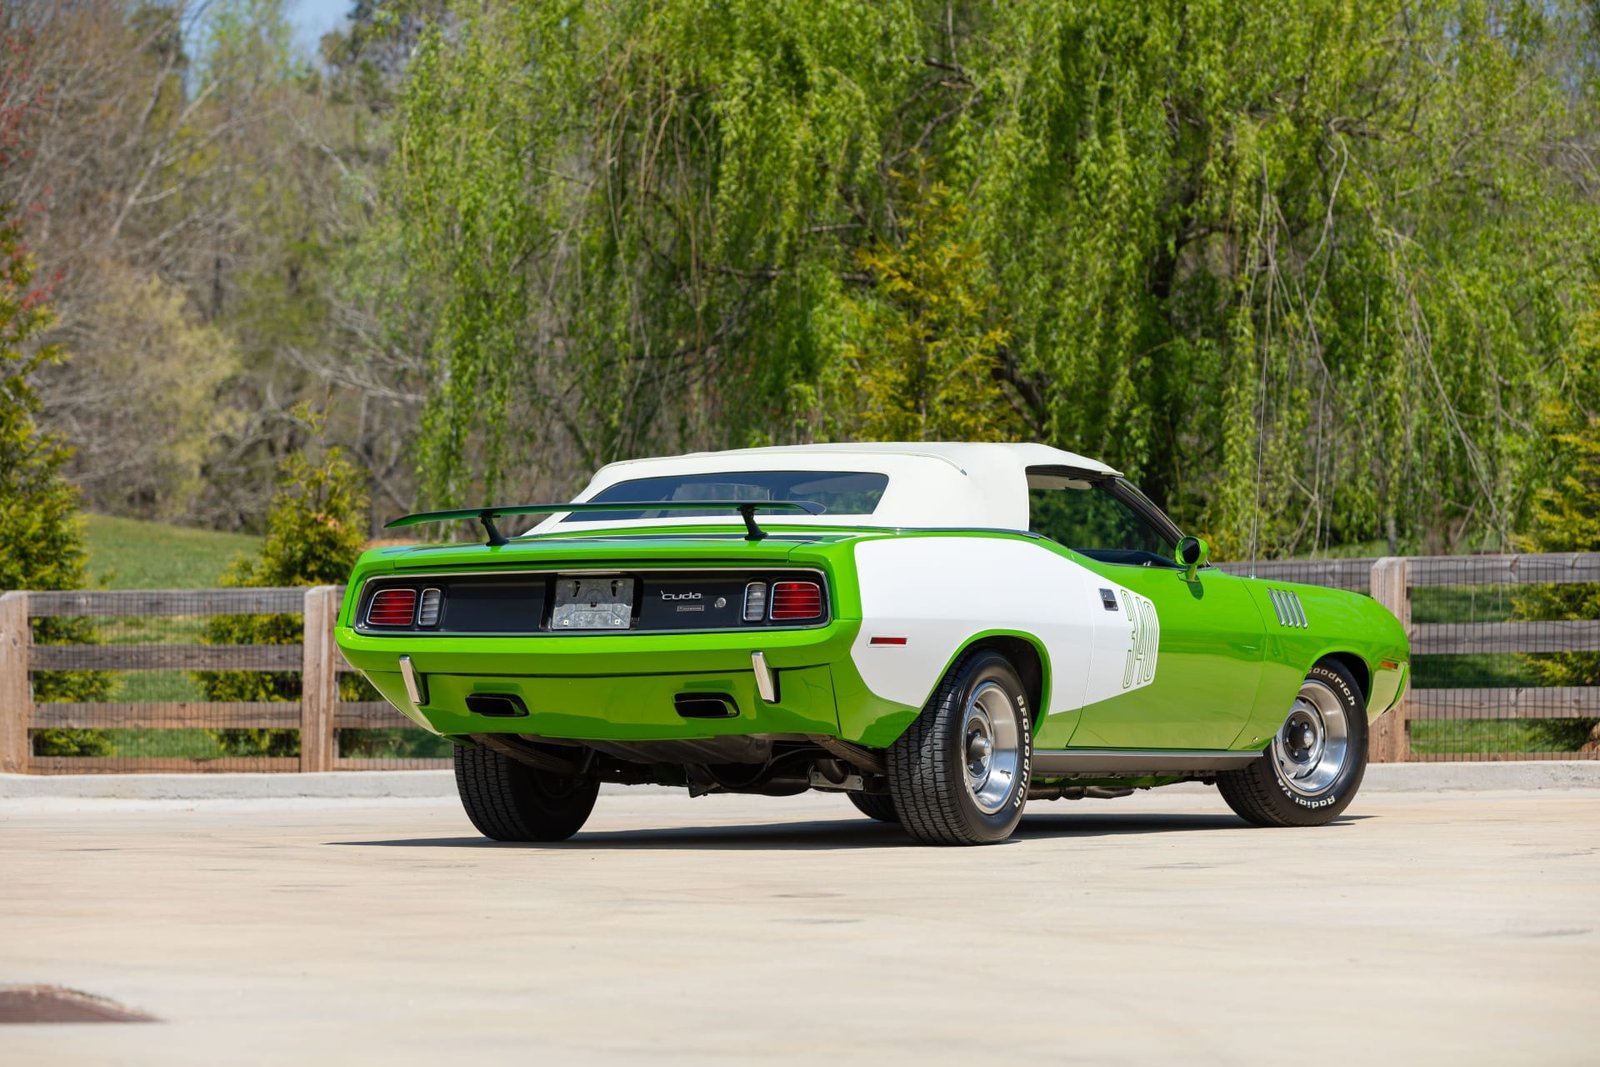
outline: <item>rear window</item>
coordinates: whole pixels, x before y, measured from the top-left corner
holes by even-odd
[[[822,505],[825,514],[868,515],[875,510],[889,482],[886,474],[865,472],[757,471],[664,476],[629,480],[608,487],[591,498],[591,502],[631,504],[658,501],[805,501]],[[563,521],[612,521],[705,515],[728,516],[725,510],[661,512],[645,508],[589,513],[582,516],[570,516]]]

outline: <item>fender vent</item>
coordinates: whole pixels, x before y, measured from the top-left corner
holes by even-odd
[[[1297,594],[1292,591],[1269,589],[1269,594],[1280,625],[1288,627],[1307,628],[1309,623]]]

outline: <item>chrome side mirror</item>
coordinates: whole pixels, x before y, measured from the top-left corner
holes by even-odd
[[[1209,543],[1203,539],[1192,536],[1185,536],[1178,543],[1175,554],[1175,558],[1179,565],[1185,568],[1184,579],[1191,582],[1196,581],[1198,569],[1206,564],[1209,558]]]

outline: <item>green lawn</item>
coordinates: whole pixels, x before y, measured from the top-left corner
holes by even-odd
[[[114,589],[216,588],[234,557],[256,553],[262,541],[257,536],[225,533],[110,516],[87,514],[86,525],[90,585]]]
[[[206,589],[219,587],[234,560],[258,552],[262,539],[249,535],[225,533],[110,516],[86,514],[89,586],[112,589]],[[203,730],[111,729],[101,731],[117,757],[151,757],[220,758],[229,754],[216,733]],[[207,619],[193,615],[172,617],[129,617],[93,619],[99,641],[110,644],[192,644],[201,641]],[[340,731],[342,754],[361,757],[435,757],[448,754],[449,744],[423,731],[398,727],[386,730]],[[199,701],[207,698],[191,672],[177,671],[117,672],[110,700],[134,702]]]

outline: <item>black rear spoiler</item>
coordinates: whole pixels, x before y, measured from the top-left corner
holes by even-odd
[[[792,501],[676,500],[658,501],[576,502],[514,505],[436,511],[411,514],[387,523],[385,530],[429,523],[477,520],[482,524],[489,546],[505,545],[509,541],[496,527],[494,519],[501,516],[564,513],[583,514],[625,511],[736,511],[743,517],[747,530],[746,540],[759,541],[767,535],[754,521],[755,511],[796,511],[811,515],[824,514],[825,506],[811,501]]]

